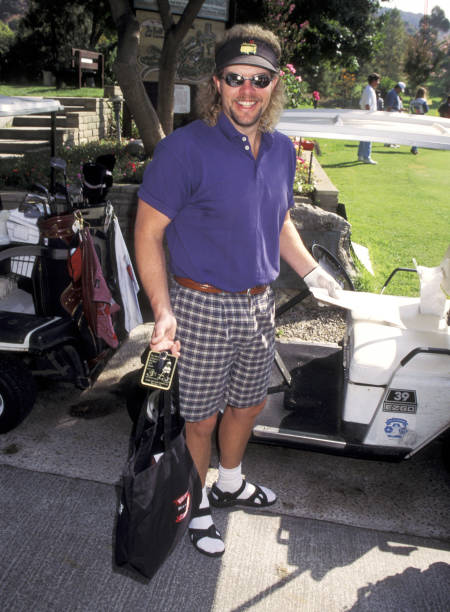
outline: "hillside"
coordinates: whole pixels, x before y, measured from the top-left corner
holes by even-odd
[[[406,28],[409,33],[414,33],[418,29],[420,21],[424,14],[420,14],[415,13],[402,11],[400,10],[399,12],[403,21],[405,22]],[[394,9],[389,8],[381,8],[379,13],[383,14]]]
[[[423,16],[423,14],[418,14],[410,12],[400,11],[401,17],[407,26],[407,30],[409,25],[413,30],[417,30],[419,27],[419,23]]]

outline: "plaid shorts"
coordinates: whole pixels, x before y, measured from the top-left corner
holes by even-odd
[[[180,413],[190,422],[203,420],[215,414],[227,404],[240,408],[244,408],[256,405],[263,401],[267,392],[275,352],[274,321],[274,297],[270,288],[262,294],[251,296],[244,294],[207,294],[173,283],[171,290],[171,303],[177,322],[177,338],[181,343],[181,354],[178,364],[180,387]]]

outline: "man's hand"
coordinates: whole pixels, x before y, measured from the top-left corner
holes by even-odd
[[[334,298],[338,298],[336,291],[342,289],[335,279],[328,273],[318,264],[314,269],[307,274],[303,279],[309,288],[314,287],[323,288],[327,290],[329,295]]]
[[[172,313],[166,312],[156,320],[150,344],[151,351],[165,351],[169,350],[174,356],[179,357],[180,355],[180,342],[174,340],[177,326],[176,319]]]

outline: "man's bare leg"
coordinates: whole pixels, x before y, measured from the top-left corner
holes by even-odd
[[[206,475],[210,464],[211,450],[211,437],[215,427],[217,419],[217,414],[202,421],[192,422],[186,422],[186,442],[200,477],[203,486],[205,485]]]
[[[236,408],[232,406],[227,406],[222,418],[219,429],[220,463],[224,468],[235,468],[241,463],[255,420],[264,407],[266,400],[265,398],[260,404],[246,408]]]
[[[189,526],[189,534],[194,545],[198,550],[204,554],[215,557],[223,555],[224,549],[224,543],[214,525],[211,515],[209,503],[205,485],[206,477],[210,462],[211,450],[211,437],[215,427],[218,415],[214,415],[202,421],[186,423],[186,438],[187,444],[194,462],[197,468],[202,484],[202,499],[200,503],[199,508],[195,508]]]
[[[241,466],[241,462],[256,418],[263,409],[266,401],[266,398],[260,404],[246,408],[238,408],[231,406],[227,406],[220,424],[219,431],[220,460],[218,480],[210,495],[210,501],[216,506],[238,503],[255,506],[260,505],[264,506],[272,504],[276,501],[276,494],[268,488],[256,486],[243,480]],[[232,503],[230,504],[230,498],[221,499],[221,493],[228,493],[233,495]]]

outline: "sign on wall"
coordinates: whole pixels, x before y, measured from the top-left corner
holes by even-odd
[[[174,88],[174,113],[185,114],[190,113],[191,109],[190,87],[187,85],[180,85],[176,84]]]
[[[196,19],[187,35],[182,42],[178,57],[176,76],[177,83],[194,84],[199,83],[212,73],[214,66],[214,51],[216,40],[223,32],[225,28],[225,22],[205,19]],[[164,34],[159,13],[146,10],[140,10],[136,12],[136,16],[140,23],[140,40],[138,54],[138,60],[141,70],[141,78],[145,81],[158,81],[159,71],[159,61],[164,38]],[[179,16],[175,15],[173,19],[178,20]]]

